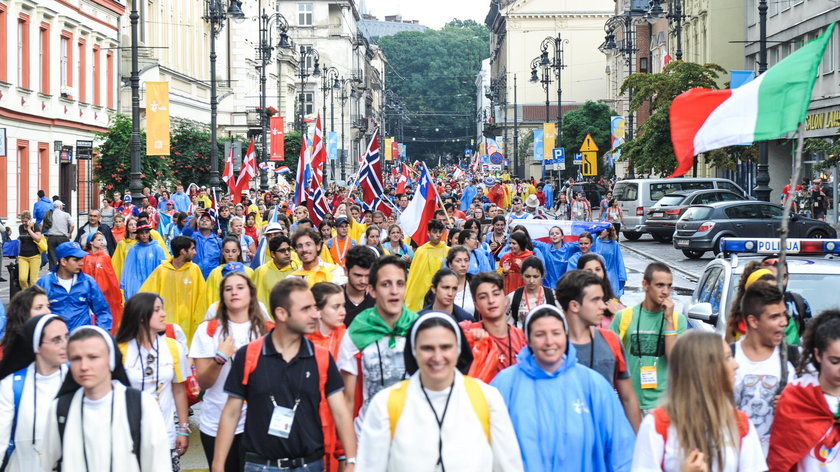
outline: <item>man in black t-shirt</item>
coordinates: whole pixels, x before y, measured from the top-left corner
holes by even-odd
[[[344,321],[345,325],[349,327],[352,321],[358,313],[374,306],[376,302],[368,292],[368,279],[371,268],[377,259],[376,255],[365,246],[355,246],[348,250],[345,260],[345,269],[347,273],[348,281],[344,286],[345,306],[346,315]]]

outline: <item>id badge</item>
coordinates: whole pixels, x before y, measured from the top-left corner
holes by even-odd
[[[281,406],[275,405],[271,418],[268,433],[271,435],[285,439],[289,437],[295,414],[295,410]]]
[[[651,366],[642,366],[640,369],[640,383],[642,389],[654,389],[658,387],[657,369],[655,365]]]

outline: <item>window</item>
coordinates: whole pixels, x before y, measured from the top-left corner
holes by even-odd
[[[738,205],[740,206],[735,206],[725,209],[726,216],[731,219],[756,219],[761,218],[761,214],[760,210],[757,205]]]
[[[783,215],[783,208],[779,206],[771,205],[759,205],[761,213],[763,218],[781,220]]]
[[[50,144],[42,142],[38,144],[38,164],[39,188],[45,190],[45,192],[49,193],[50,156],[49,145]]]
[[[7,7],[0,3],[0,81],[8,81],[8,52],[7,29]]]
[[[78,78],[78,100],[85,103],[87,98],[86,75],[86,40],[80,38],[78,42],[78,49],[77,70],[76,75]]]
[[[638,184],[629,182],[625,183],[620,182],[615,185],[613,193],[614,198],[618,201],[635,201],[638,197]]]
[[[106,73],[107,81],[106,79],[107,93],[106,91],[107,99],[106,104],[108,108],[113,109],[114,107],[114,57],[113,52],[110,51],[106,53]]]
[[[717,187],[721,189],[729,190],[736,193],[743,195],[744,195],[744,192],[736,185],[732,183],[724,181],[718,181],[717,183]]]
[[[721,192],[719,195],[721,201],[737,201],[744,200],[742,196],[734,193],[728,192]]]
[[[826,50],[822,60],[822,73],[830,73],[834,71],[835,52],[836,42],[836,38],[840,37],[835,29],[833,36],[835,37],[830,38],[827,44]]]
[[[72,34],[64,30],[61,35],[60,48],[60,65],[61,95],[65,98],[73,98],[74,95],[71,88],[73,85],[73,67]]]
[[[719,267],[713,267],[707,274],[701,285],[697,300],[699,302],[709,302],[712,306],[712,311],[715,316],[719,315],[719,311],[723,285],[722,269]]]
[[[313,3],[298,3],[298,26],[312,26],[313,22]]]
[[[47,23],[41,23],[39,34],[39,59],[40,91],[45,94],[50,94],[50,25]]]
[[[93,99],[92,101],[95,106],[101,106],[101,74],[100,59],[101,53],[99,45],[94,45],[93,50],[93,63],[92,67],[93,87]]]
[[[30,89],[30,59],[29,54],[30,50],[29,37],[29,19],[28,15],[21,14],[18,20],[17,47],[17,59],[18,71],[17,80],[18,86],[26,89]]]
[[[315,111],[314,106],[314,93],[310,92],[299,93],[299,102],[303,104],[304,115],[313,113]]]
[[[30,172],[29,159],[29,141],[17,139],[17,176],[18,180],[17,184],[18,188],[17,204],[19,213],[29,208],[29,176]]]

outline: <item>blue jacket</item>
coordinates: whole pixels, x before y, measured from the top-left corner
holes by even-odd
[[[120,288],[123,290],[126,301],[138,292],[145,281],[160,264],[166,260],[166,254],[158,242],[154,240],[150,240],[150,242],[145,244],[138,242],[130,248],[126,256],[120,281]]]
[[[92,324],[91,311],[96,315],[96,325],[108,331],[112,328],[112,315],[108,304],[100,288],[92,277],[82,272],[76,275],[76,279],[69,292],[59,284],[55,271],[51,271],[43,276],[37,281],[37,285],[46,290],[52,313],[60,315],[65,319],[69,331],[71,332],[77,327]]]
[[[517,357],[518,363],[500,372],[490,384],[499,390],[508,408],[522,454],[525,472],[569,471],[584,472],[618,472],[631,470],[635,436],[614,390],[600,374],[578,363],[574,346],[568,343],[568,352],[560,369],[551,375],[539,367],[529,348],[522,349]]]
[[[602,256],[604,260],[607,274],[615,297],[620,298],[624,292],[624,287],[627,280],[627,274],[621,250],[618,241],[604,241],[596,237],[592,251]]]
[[[543,189],[546,201],[545,205],[544,205],[546,209],[552,209],[554,205],[554,191],[552,185],[546,184]]]
[[[2,337],[5,331],[6,321],[7,318],[4,304],[0,301],[0,338]]]
[[[175,209],[179,212],[188,212],[191,201],[189,196],[184,193],[175,193],[171,195],[171,200],[173,200]]]
[[[543,286],[554,288],[560,279],[568,269],[567,264],[570,257],[574,254],[579,252],[579,247],[576,242],[570,243],[564,243],[559,249],[554,247],[551,243],[535,240],[532,242],[535,248],[535,252],[541,256],[540,258],[545,264],[546,273],[543,282]]]
[[[465,212],[469,209],[473,199],[477,195],[477,191],[474,185],[470,185],[465,187],[463,191],[462,196],[460,200],[460,210]]]
[[[53,204],[51,200],[46,196],[41,198],[34,204],[33,211],[33,217],[38,225],[42,224],[45,214],[51,209],[53,209]]]
[[[196,255],[193,261],[200,267],[205,280],[209,275],[211,271],[220,265],[221,251],[221,241],[213,230],[206,238],[200,231],[185,226],[182,235],[192,237],[196,242]]]
[[[482,272],[494,270],[495,260],[489,250],[484,248],[482,244],[482,246],[470,252],[470,260],[468,273],[473,275]]]

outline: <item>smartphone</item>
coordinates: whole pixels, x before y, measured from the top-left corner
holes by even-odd
[[[201,200],[197,203],[199,203],[199,207],[201,208],[205,208],[205,201]]]

